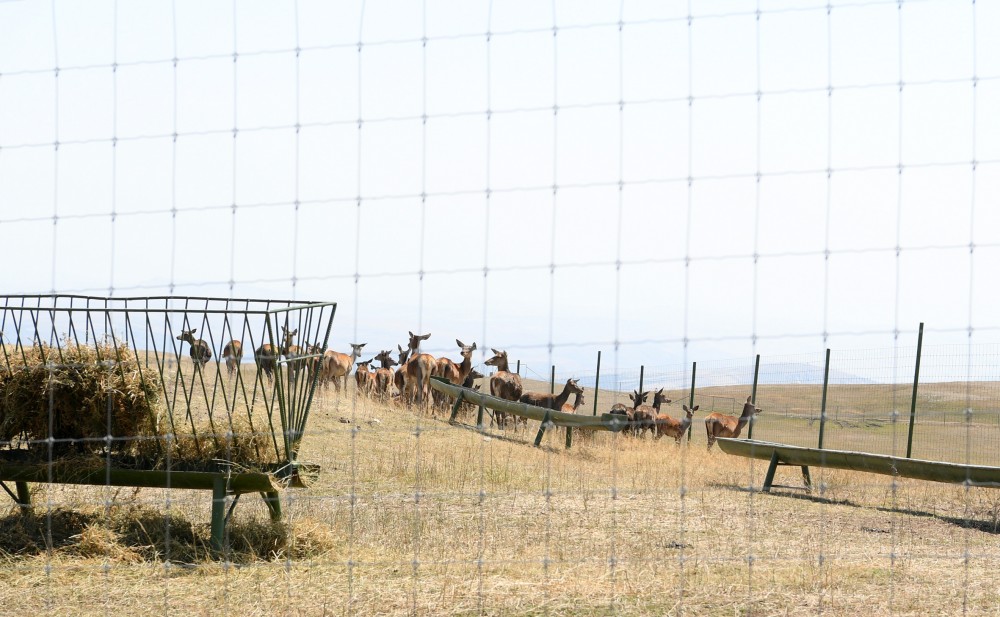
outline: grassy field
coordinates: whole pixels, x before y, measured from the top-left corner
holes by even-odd
[[[229,562],[212,561],[207,552],[209,495],[200,492],[36,486],[34,517],[23,518],[11,508],[0,523],[1,604],[9,614],[102,615],[127,609],[131,614],[206,615],[471,615],[860,614],[867,615],[998,614],[1000,599],[994,576],[1000,561],[1000,491],[837,471],[813,470],[814,492],[758,493],[767,465],[706,450],[701,409],[690,446],[610,434],[577,435],[572,449],[564,450],[562,431],[549,431],[541,448],[530,447],[537,426],[513,434],[481,433],[468,426],[475,416],[466,411],[459,426],[406,409],[355,398],[352,391],[339,398],[330,390],[316,400],[301,458],[324,467],[314,487],[284,492],[287,527],[269,525],[263,502],[252,495],[243,496],[231,521]],[[816,387],[768,386],[757,393],[763,412],[754,437],[812,444],[819,425],[809,420],[809,403]],[[866,424],[886,392],[840,392],[842,425],[828,424],[830,447],[905,441],[906,423]],[[939,411],[957,417],[951,441],[973,432],[963,413],[969,389],[944,384],[923,389],[926,396],[951,393]],[[699,401],[746,400],[746,387],[698,390]],[[945,435],[931,421],[919,426],[922,444]],[[996,449],[996,424],[974,447]],[[799,484],[796,470],[778,470],[781,484]]]

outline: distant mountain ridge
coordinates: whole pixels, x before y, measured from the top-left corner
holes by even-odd
[[[824,377],[824,367],[810,364],[789,362],[785,363],[769,364],[762,366],[758,378],[758,384],[782,385],[822,385]],[[699,366],[696,378],[696,387],[747,385],[752,384],[753,379],[752,368],[714,369],[704,369]],[[829,384],[846,385],[872,385],[880,382],[844,371],[830,369]],[[620,378],[614,374],[602,374],[600,380],[603,388],[609,388],[620,381],[624,387],[627,383],[633,389],[637,383],[637,371],[630,369],[627,375]],[[595,376],[580,377],[580,384],[589,387],[595,387]],[[646,377],[646,385],[659,387],[654,372]],[[672,388],[678,386],[671,383]]]

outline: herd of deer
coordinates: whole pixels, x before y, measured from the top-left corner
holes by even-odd
[[[254,350],[255,363],[268,380],[272,380],[278,360],[285,357],[291,375],[301,369],[316,371],[317,383],[326,388],[332,382],[337,392],[346,387],[351,368],[356,364],[355,378],[358,393],[384,401],[395,398],[407,404],[445,406],[448,396],[436,391],[431,398],[430,378],[435,375],[452,383],[479,390],[474,381],[485,376],[472,368],[472,356],[477,344],[467,345],[456,339],[462,360],[457,363],[447,358],[438,358],[419,352],[420,343],[432,336],[409,333],[408,348],[398,345],[397,358],[393,359],[391,350],[383,350],[368,361],[357,361],[366,343],[351,344],[352,353],[346,354],[312,345],[305,349],[291,343],[299,331],[282,327],[283,342],[279,348],[266,343]],[[497,369],[489,379],[491,396],[573,414],[585,403],[584,391],[576,379],[568,379],[560,393],[525,392],[519,374],[511,372],[506,351],[491,349],[494,355],[484,363]],[[662,411],[662,404],[672,404],[661,388],[654,393],[651,406],[645,404],[650,392],[635,391],[629,395],[633,407],[618,403],[608,413],[622,416],[627,423],[623,433],[640,437],[649,431],[655,439],[670,435],[678,444],[689,428],[699,406],[682,405],[685,415],[679,420]],[[714,412],[705,417],[709,450],[718,438],[736,438],[759,411],[749,396],[739,417]],[[177,339],[190,344],[190,357],[198,370],[212,358],[212,352],[208,343],[194,337],[196,330],[183,330]],[[238,370],[243,354],[242,341],[233,340],[225,345],[221,355],[225,360],[228,374],[232,377]],[[496,410],[492,418],[502,430],[508,426],[507,413]],[[514,429],[520,422],[526,425],[527,418],[514,415]],[[381,365],[372,371],[371,364],[375,360]],[[569,403],[569,397],[575,395],[574,403]]]

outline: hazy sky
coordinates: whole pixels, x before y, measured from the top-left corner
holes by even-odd
[[[391,2],[13,1],[0,1],[0,229],[5,247],[0,286],[6,293],[55,291],[104,295],[217,295],[332,300],[340,303],[330,346],[343,350],[355,337],[376,351],[403,342],[407,330],[433,333],[426,350],[457,355],[453,339],[501,348],[532,365],[591,372],[597,350],[621,367],[820,352],[826,346],[849,349],[892,346],[897,327],[903,344],[912,346],[918,322],[927,322],[929,344],[972,342],[993,344],[1000,334],[1000,114],[1000,4],[965,0],[831,3],[799,1],[625,2]]]

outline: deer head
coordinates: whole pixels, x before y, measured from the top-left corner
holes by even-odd
[[[402,365],[406,363],[411,352],[410,348],[404,350],[401,345],[397,345],[398,349],[398,360],[397,364]]]
[[[351,342],[352,352],[352,357],[360,357],[362,348],[366,345],[366,343],[356,344]]]
[[[633,402],[633,409],[638,408],[638,406],[646,402],[649,393],[648,391],[640,394],[638,390],[634,390],[632,394],[629,395],[629,399]]]
[[[415,335],[409,330],[409,349],[411,353],[416,353],[419,349],[420,342],[427,339],[432,335],[429,333],[422,335]]]
[[[197,330],[196,329],[184,330],[182,328],[181,334],[175,338],[183,342],[187,342],[192,345],[194,345],[196,340],[194,336]]]
[[[583,394],[583,388],[579,386],[577,379],[570,378],[566,383],[566,388],[570,394]]]
[[[461,349],[461,353],[462,357],[467,359],[471,359],[472,353],[474,351],[477,349],[475,342],[470,347],[461,342],[460,340],[456,339],[456,342]]]
[[[372,359],[379,361],[383,368],[390,368],[393,366],[398,364],[395,360],[391,358],[391,350],[383,350],[377,355]]]
[[[700,406],[697,405],[689,409],[687,405],[681,405],[686,415],[686,418],[691,419],[693,416],[694,412],[698,410]]]
[[[493,357],[485,361],[485,365],[490,366],[504,367],[508,365],[508,357],[506,351],[499,351],[491,347],[491,351],[495,354]]]

